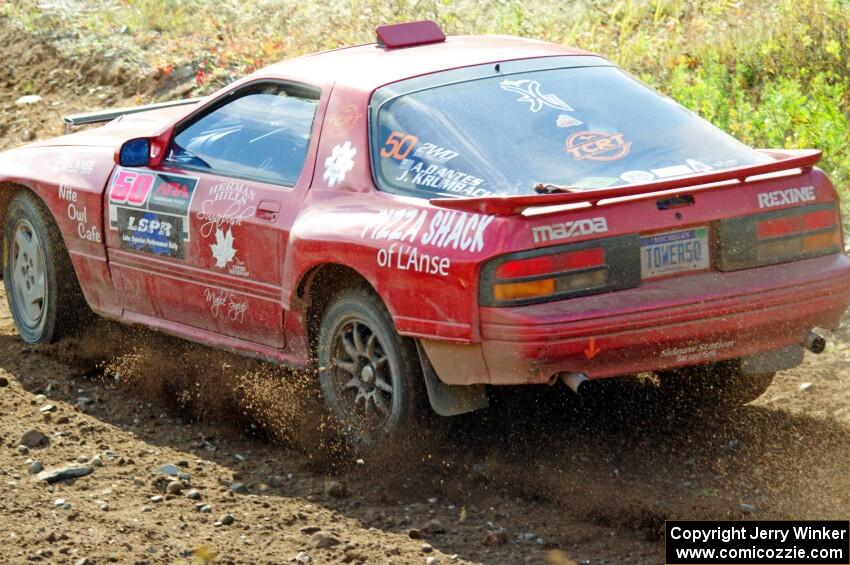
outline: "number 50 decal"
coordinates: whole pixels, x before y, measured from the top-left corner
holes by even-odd
[[[385,158],[392,158],[398,160],[402,160],[406,158],[418,141],[418,137],[399,131],[393,131],[387,139],[384,147],[381,151],[381,156]]]
[[[154,176],[151,174],[123,170],[119,171],[111,188],[110,195],[110,202],[115,203],[126,203],[137,206],[141,206],[146,202],[154,182]]]

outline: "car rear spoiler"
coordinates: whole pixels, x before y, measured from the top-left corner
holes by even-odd
[[[507,216],[521,214],[525,209],[579,203],[585,203],[595,206],[601,201],[624,197],[649,198],[660,192],[685,189],[689,192],[705,190],[726,186],[725,181],[736,181],[743,184],[749,177],[796,169],[809,170],[820,160],[822,153],[818,150],[759,150],[763,153],[775,159],[775,161],[717,171],[711,171],[672,179],[658,180],[607,189],[580,190],[546,194],[498,197],[456,198],[439,198],[430,200],[431,204],[438,207]]]
[[[64,117],[65,132],[67,133],[77,126],[108,122],[124,115],[144,112],[166,108],[195,104],[205,99],[203,98],[193,98],[138,106],[69,115]]]

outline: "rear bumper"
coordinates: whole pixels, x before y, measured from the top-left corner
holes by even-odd
[[[505,384],[545,383],[561,372],[581,372],[594,379],[730,359],[800,343],[812,327],[836,328],[850,302],[850,262],[844,254],[813,259],[728,273],[712,272],[647,282],[633,289],[543,304],[510,308],[481,308],[481,344],[460,345],[424,340],[423,345],[439,377],[449,384]]]

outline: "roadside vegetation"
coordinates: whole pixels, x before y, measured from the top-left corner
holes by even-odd
[[[20,0],[0,5],[0,11],[31,32],[48,35],[66,49],[129,60],[151,76],[181,73],[194,83],[197,94],[209,91],[272,61],[324,49],[372,41],[375,24],[425,18],[437,20],[448,33],[499,33],[532,37],[572,45],[603,54],[745,142],[756,147],[819,148],[825,153],[822,163],[844,195],[846,208],[850,201],[850,0],[579,0],[572,4],[547,0],[353,0],[322,3],[299,0]]]

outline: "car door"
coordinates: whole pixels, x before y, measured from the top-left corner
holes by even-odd
[[[149,323],[168,322],[214,332],[268,346],[283,348],[282,266],[290,229],[311,175],[304,172],[319,98],[318,90],[298,84],[259,81],[231,93],[177,128],[163,164],[155,169],[116,168],[107,193],[110,232],[107,239],[114,282],[124,297],[125,317]]]

